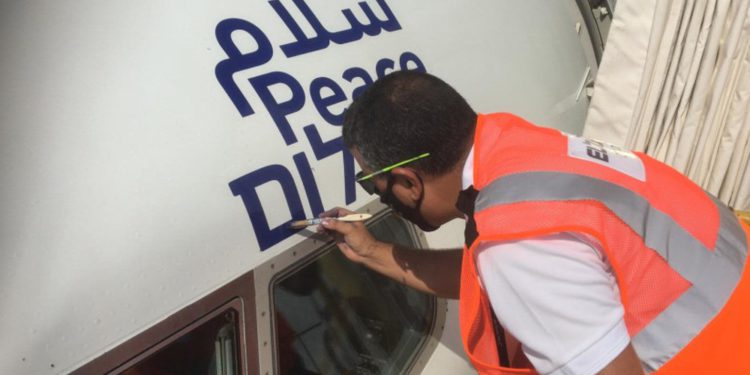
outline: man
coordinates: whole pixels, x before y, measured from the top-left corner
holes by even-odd
[[[533,373],[509,367],[527,366],[542,374],[641,374],[644,370],[664,374],[750,373],[747,355],[750,351],[750,282],[744,269],[748,245],[746,231],[730,211],[676,171],[642,154],[634,155],[597,142],[538,127],[510,114],[477,115],[457,92],[439,78],[423,73],[405,71],[393,73],[374,83],[348,108],[343,129],[344,141],[362,169],[359,180],[365,189],[424,230],[432,230],[455,218],[467,218],[466,249],[429,252],[382,243],[373,238],[362,224],[325,220],[321,228],[336,237],[340,250],[352,260],[423,291],[450,298],[460,298],[460,320],[465,349],[473,365],[483,374]],[[333,209],[322,216],[333,217],[349,213],[343,209]]]

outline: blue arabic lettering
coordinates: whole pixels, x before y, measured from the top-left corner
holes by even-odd
[[[400,25],[396,19],[395,16],[384,0],[377,0],[377,2],[385,14],[387,20],[379,20],[367,3],[363,2],[358,3],[370,22],[368,25],[363,24],[356,19],[351,10],[347,9],[341,11],[352,27],[352,29],[359,29],[365,34],[372,36],[378,35],[383,30],[390,32],[401,29]],[[333,41],[337,43],[342,43],[337,41]]]
[[[288,11],[279,0],[275,0],[268,2],[287,27],[297,41],[279,46],[288,58],[324,49],[332,42],[336,44],[343,44],[359,40],[365,35],[373,36],[377,35],[383,30],[391,32],[402,28],[384,0],[376,0],[386,16],[386,20],[380,20],[374,13],[368,4],[364,2],[358,3],[368,20],[370,24],[363,24],[356,18],[350,9],[345,9],[341,11],[351,27],[345,30],[330,32],[324,27],[304,0],[293,0],[295,5],[315,32],[315,36],[310,38],[304,32]]]
[[[215,32],[217,40],[228,58],[218,63],[215,69],[215,74],[217,79],[234,104],[237,109],[243,117],[251,115],[254,111],[234,81],[232,76],[237,72],[265,64],[272,59],[273,49],[270,41],[258,27],[251,23],[241,19],[232,18],[221,21],[217,26]],[[235,44],[231,36],[235,31],[243,31],[252,36],[258,46],[258,50],[244,55]]]

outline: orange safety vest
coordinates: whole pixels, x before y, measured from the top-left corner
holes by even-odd
[[[460,298],[460,323],[465,348],[471,361],[480,374],[534,374],[533,369],[501,367],[489,301],[479,281],[475,265],[475,249],[480,242],[515,240],[562,232],[578,232],[597,238],[611,264],[620,290],[625,322],[633,345],[645,369],[660,374],[750,374],[750,272],[746,271],[749,229],[724,205],[672,168],[641,153],[624,152],[609,145],[562,133],[558,130],[538,127],[510,114],[479,115],[474,143],[474,188],[478,190],[473,217],[478,235],[463,257]]]

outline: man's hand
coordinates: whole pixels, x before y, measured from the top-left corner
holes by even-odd
[[[363,222],[345,222],[332,219],[326,219],[322,223],[318,231],[324,231],[330,235],[335,239],[340,250],[349,259],[357,263],[364,263],[367,259],[372,257],[383,244],[374,239],[365,226]],[[337,207],[320,214],[320,218],[333,218],[356,213],[345,209]]]
[[[432,251],[420,250],[378,241],[370,233],[363,222],[345,222],[332,219],[354,213],[342,208],[335,208],[321,214],[320,218],[332,218],[323,222],[317,231],[328,233],[335,239],[340,250],[350,260],[361,264],[377,272],[418,290],[447,298],[458,298],[462,253],[462,249],[457,249],[441,251]]]

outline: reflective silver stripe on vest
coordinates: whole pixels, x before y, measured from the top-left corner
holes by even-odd
[[[747,255],[747,244],[744,231],[731,210],[709,195],[716,204],[720,214],[720,227],[715,248],[712,252],[667,215],[651,206],[646,199],[627,189],[605,181],[581,175],[555,172],[532,172],[511,175],[500,178],[481,190],[476,201],[475,213],[496,205],[528,201],[593,200],[601,202],[643,238],[646,245],[662,256],[675,271],[693,285],[688,289],[633,338],[632,342],[641,360],[649,371],[657,370],[693,339],[716,315],[727,301],[740,279]]]

